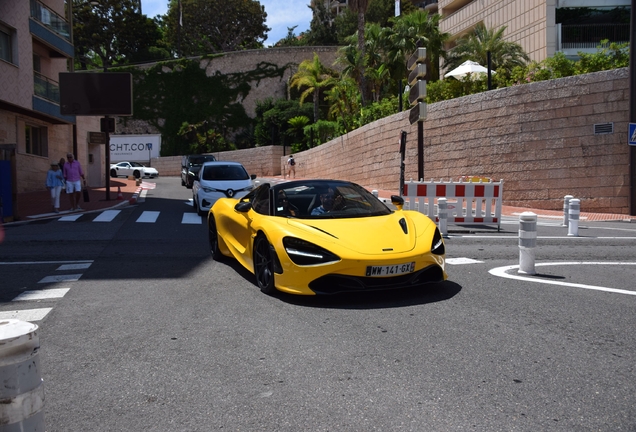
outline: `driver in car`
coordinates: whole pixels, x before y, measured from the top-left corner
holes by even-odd
[[[339,194],[335,194],[333,189],[331,187],[326,193],[320,194],[321,205],[315,208],[311,211],[311,215],[319,215],[335,210],[341,209],[344,205],[344,198]]]

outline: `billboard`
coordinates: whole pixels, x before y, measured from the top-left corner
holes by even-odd
[[[93,72],[87,73],[59,73],[60,109],[62,115],[89,116],[100,116],[107,115],[132,116],[132,74],[128,73]]]
[[[146,162],[153,158],[159,157],[161,144],[161,135],[157,134],[145,134],[143,135],[110,135],[110,162],[113,163],[125,161]]]

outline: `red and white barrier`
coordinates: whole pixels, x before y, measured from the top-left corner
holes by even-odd
[[[417,210],[425,214],[436,222],[440,221],[439,214],[436,210],[435,200],[444,197],[447,201],[446,219],[447,223],[464,224],[496,224],[500,230],[502,205],[503,181],[483,183],[443,181],[415,182],[411,181],[404,183],[403,196],[405,200],[405,207]]]

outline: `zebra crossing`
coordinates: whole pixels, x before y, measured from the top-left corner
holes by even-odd
[[[1,263],[4,264],[27,265],[34,264],[32,265],[60,264],[55,270],[56,272],[67,271],[75,271],[71,274],[64,273],[48,275],[40,279],[37,283],[45,286],[41,289],[23,291],[8,303],[0,303],[3,306],[11,305],[11,310],[0,311],[0,320],[13,319],[29,322],[42,321],[52,309],[52,307],[31,308],[30,305],[45,302],[51,303],[61,299],[70,291],[73,282],[77,282],[82,277],[82,273],[75,273],[79,270],[83,270],[88,269],[94,261],[58,262]],[[52,286],[47,288],[47,285]]]
[[[94,223],[106,223],[114,221],[122,211],[118,209],[109,209],[101,212],[91,220]],[[140,216],[136,219],[136,223],[150,224],[157,223],[161,216],[161,211],[143,211]],[[190,211],[184,211],[181,220],[181,224],[188,225],[201,225],[206,218]],[[86,214],[78,213],[67,215],[58,218],[57,221],[65,223],[72,222],[76,222],[87,216]],[[191,200],[185,204],[192,206],[192,200]]]

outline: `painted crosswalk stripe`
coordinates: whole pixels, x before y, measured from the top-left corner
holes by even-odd
[[[78,281],[82,275],[83,274],[69,274],[65,275],[59,275],[47,276],[38,282],[39,283],[56,283],[63,282]]]
[[[41,309],[36,309],[13,311],[8,311],[0,312],[0,320],[12,319],[16,319],[29,322],[38,321],[42,320],[53,308],[39,308]]]
[[[107,210],[103,212],[92,221],[94,222],[109,222],[113,220],[121,211],[119,210]]]
[[[33,291],[25,291],[13,299],[12,301],[23,301],[44,300],[49,299],[62,298],[71,288],[57,288],[55,289],[49,289]]]
[[[183,216],[181,224],[201,224],[202,222],[202,218],[198,215],[194,213],[184,213]]]
[[[74,264],[65,264],[60,266],[55,270],[60,271],[73,270],[86,269],[90,267],[92,263],[76,263]]]
[[[136,222],[141,223],[155,223],[160,213],[161,212],[155,211],[144,211],[136,221]]]
[[[67,216],[60,217],[58,220],[58,221],[67,222],[73,222],[80,218],[82,215],[80,212],[79,214],[75,214]]]

